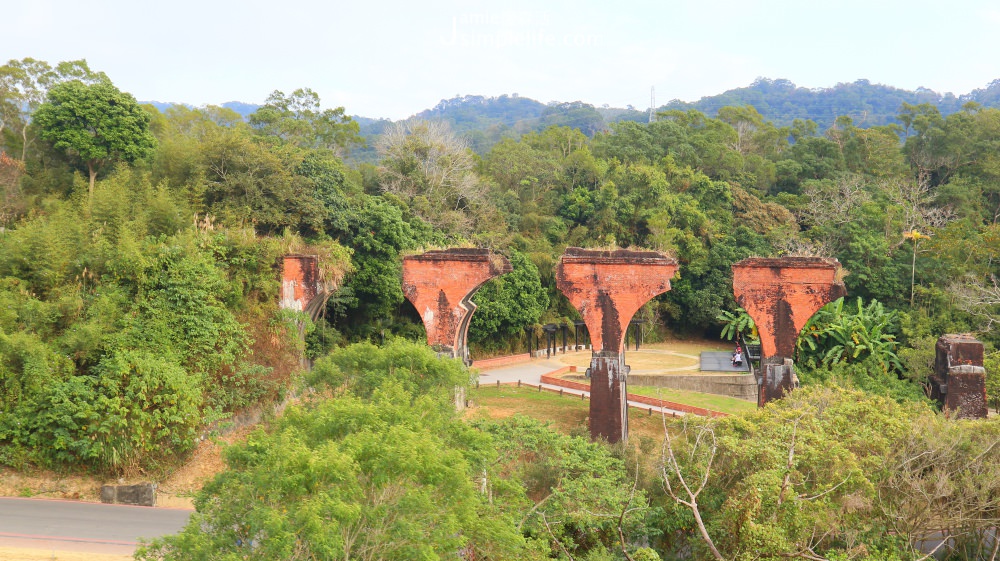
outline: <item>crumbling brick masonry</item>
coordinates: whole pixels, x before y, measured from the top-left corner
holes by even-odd
[[[568,248],[557,266],[556,279],[558,287],[579,312],[586,324],[592,341],[590,423],[591,438],[606,438],[610,443],[626,439],[628,434],[627,401],[627,367],[624,361],[624,339],[627,327],[634,314],[650,299],[670,289],[670,281],[677,269],[677,261],[657,252],[624,250],[606,251]]]
[[[744,308],[756,324],[761,342],[761,372],[759,376],[758,404],[762,406],[769,401],[779,398],[796,386],[796,380],[791,362],[797,337],[809,318],[824,305],[846,294],[841,278],[841,267],[836,259],[800,257],[754,258],[746,259],[732,266],[734,294],[739,305]]]
[[[439,351],[464,360],[468,363],[467,334],[469,323],[476,307],[470,299],[479,287],[492,278],[511,271],[511,267],[506,258],[491,253],[486,249],[451,248],[453,249],[430,251],[420,255],[408,256],[403,258],[403,292],[419,313],[425,326],[429,345]]]
[[[321,285],[319,280],[318,261],[316,256],[302,255],[287,255],[283,257],[282,280],[282,287],[280,305],[281,309],[290,309],[298,311],[306,311],[307,307],[321,291]]]
[[[944,411],[956,418],[969,419],[986,418],[988,413],[985,384],[984,349],[982,342],[967,334],[948,334],[939,338],[936,345],[935,370],[929,379],[931,386],[931,397],[940,403]]]

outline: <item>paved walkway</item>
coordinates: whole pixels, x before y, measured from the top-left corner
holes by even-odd
[[[100,553],[108,555],[132,555],[141,536],[148,539],[178,532],[186,525],[193,511],[184,509],[155,508],[57,500],[14,498],[0,498],[0,546],[4,547]]]
[[[541,376],[565,367],[563,363],[549,359],[533,359],[533,360],[511,366],[484,371],[480,375],[479,379],[480,385],[494,385],[498,382],[503,383],[515,383],[519,381],[544,388],[555,390],[562,390],[564,394],[590,397],[590,392],[540,383]],[[661,412],[678,416],[684,415],[685,413],[664,407],[658,407],[637,402],[629,401],[629,406],[646,410],[651,409],[655,412]]]
[[[749,366],[746,358],[744,355],[744,363],[740,366],[736,366],[732,365],[732,352],[710,352],[706,351],[701,353],[700,362],[701,366],[700,370],[708,372],[737,372],[741,373],[749,371]]]

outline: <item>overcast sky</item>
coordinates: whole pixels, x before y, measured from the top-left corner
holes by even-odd
[[[349,114],[401,119],[459,94],[499,95],[516,93],[545,102],[580,100],[597,105],[649,107],[652,86],[659,106],[674,98],[689,101],[751,83],[757,77],[784,78],[804,87],[826,87],[859,79],[910,89],[923,86],[940,92],[967,93],[1000,77],[1000,3],[993,1],[766,0],[550,1],[535,0],[386,2],[177,0],[153,4],[131,0],[32,0],[7,3],[0,12],[0,59],[32,57],[52,63],[83,58],[139,100],[186,102],[198,106],[235,100],[260,104],[275,88],[288,93],[301,86],[314,89],[327,107],[344,106]]]

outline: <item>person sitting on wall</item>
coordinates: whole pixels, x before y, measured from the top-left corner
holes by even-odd
[[[733,354],[732,361],[732,366],[742,366],[743,359],[742,356],[742,349],[738,344]]]

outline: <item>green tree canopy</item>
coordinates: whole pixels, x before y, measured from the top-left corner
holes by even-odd
[[[149,130],[150,117],[138,104],[132,95],[122,92],[109,82],[99,82],[88,85],[78,79],[56,85],[49,91],[47,101],[39,107],[33,117],[34,123],[38,128],[40,137],[58,150],[85,166],[89,173],[91,195],[98,172],[108,164],[118,160],[130,162],[151,154],[157,142]]]
[[[276,90],[269,96],[265,104],[247,118],[253,128],[266,135],[274,136],[303,148],[323,148],[340,153],[352,144],[363,142],[358,135],[359,125],[344,113],[344,106],[333,109],[320,109],[320,96],[308,88],[294,90],[290,96],[286,96],[283,92]]]
[[[477,343],[485,343],[518,334],[522,328],[536,323],[548,307],[549,301],[548,295],[542,286],[537,267],[522,253],[514,251],[509,255],[513,271],[489,281],[476,293],[474,299],[477,309],[472,318],[469,330],[470,340]]]

